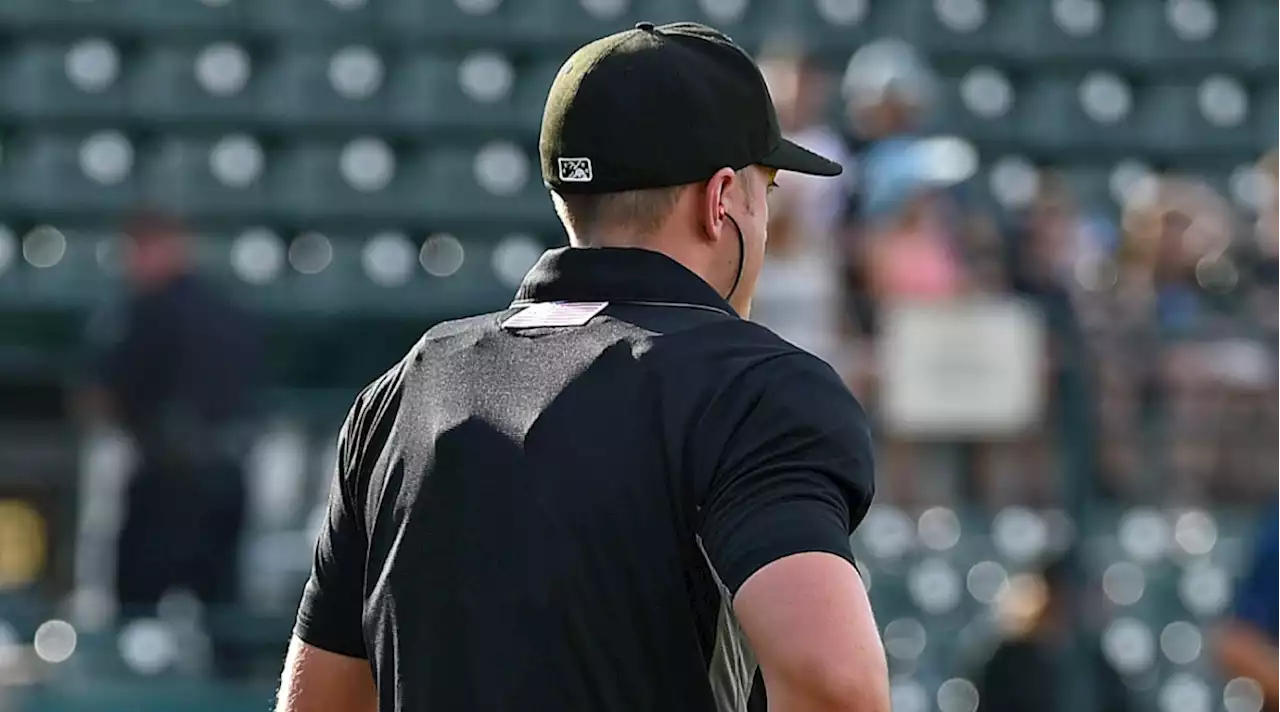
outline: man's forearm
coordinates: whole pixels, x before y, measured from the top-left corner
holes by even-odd
[[[377,705],[376,691],[368,661],[336,654],[310,646],[295,637],[291,643],[285,665],[277,701],[276,712],[376,712]]]
[[[1251,627],[1239,622],[1230,622],[1216,632],[1216,647],[1220,665],[1229,676],[1251,678],[1260,685],[1265,699],[1273,706],[1280,702],[1280,672],[1277,667],[1279,659],[1276,646]]]

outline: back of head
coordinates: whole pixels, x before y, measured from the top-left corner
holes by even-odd
[[[760,205],[776,171],[785,170],[821,175],[838,175],[842,167],[783,138],[766,82],[754,60],[725,34],[696,22],[661,25],[641,22],[635,28],[590,42],[569,56],[553,82],[545,107],[539,142],[542,176],[575,247],[643,247],[665,253],[718,289],[748,301],[764,250],[767,213]]]
[[[726,167],[738,172],[754,164],[823,175],[839,174],[840,166],[784,141],[765,80],[754,60],[728,36],[708,26],[686,22],[659,26],[641,22],[635,28],[588,43],[565,60],[549,92],[541,128],[539,147],[544,182],[557,197],[557,205],[568,226],[584,238],[582,228],[626,219],[640,235],[655,230],[662,214],[676,207],[681,189],[704,182]]]
[[[683,193],[690,185],[633,190],[599,194],[552,193],[553,204],[567,231],[574,246],[641,246],[662,230],[675,211]]]
[[[738,170],[753,163],[752,137],[762,148],[769,125],[758,128],[756,137],[732,134],[728,113],[734,106],[741,110],[768,94],[760,78],[756,87],[741,77],[754,71],[751,59],[721,33],[689,22],[658,27],[643,22],[635,29],[606,37],[582,47],[564,63],[548,96],[539,140],[543,173],[558,211],[575,245],[639,245],[663,228],[687,187],[708,177],[727,165]],[[776,117],[766,117],[776,132]],[[719,122],[706,120],[717,115],[727,120]]]

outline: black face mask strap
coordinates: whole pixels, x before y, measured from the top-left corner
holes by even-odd
[[[737,233],[739,252],[739,262],[734,281],[731,288],[725,296],[726,302],[731,298],[739,285],[745,266],[745,240],[743,232],[737,221],[726,213],[724,217],[732,223]]]

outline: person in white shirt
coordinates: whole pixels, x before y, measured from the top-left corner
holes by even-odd
[[[848,189],[840,180],[815,181],[797,175],[780,182],[770,201],[770,246],[753,305],[753,320],[766,325],[787,340],[839,367],[840,281],[835,236]],[[811,151],[817,151],[849,167],[852,160],[842,136],[824,119],[824,106],[828,95],[829,77],[803,55],[793,52],[778,54],[761,61],[761,67],[776,107],[784,136]]]

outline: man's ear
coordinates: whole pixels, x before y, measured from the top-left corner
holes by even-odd
[[[704,239],[713,242],[720,238],[728,221],[727,212],[728,201],[733,200],[733,191],[738,189],[734,186],[740,179],[733,169],[726,167],[718,171],[702,185],[702,193],[699,197],[699,222]]]

